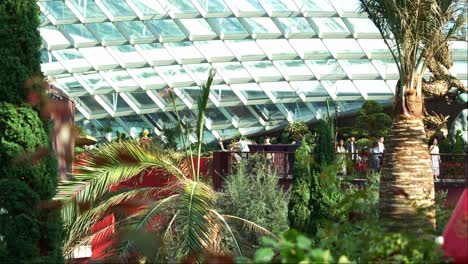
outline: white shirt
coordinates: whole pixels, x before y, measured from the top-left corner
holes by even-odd
[[[250,150],[248,146],[250,143],[248,141],[240,140],[238,143],[239,147],[241,152],[249,152]]]
[[[384,153],[385,148],[383,143],[379,142],[378,143],[378,147],[379,153]]]

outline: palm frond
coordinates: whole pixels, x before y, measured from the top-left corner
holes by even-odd
[[[244,227],[251,231],[260,235],[263,235],[271,237],[277,239],[279,239],[276,235],[263,227],[253,222],[246,219],[231,215],[223,215],[224,218],[228,220],[233,220],[238,221],[244,224]]]
[[[197,158],[198,156],[197,164],[197,168],[194,180],[198,180],[200,176],[200,163],[201,149],[203,142],[203,134],[205,118],[205,113],[207,105],[209,98],[210,90],[214,77],[216,73],[214,69],[211,69],[207,80],[206,84],[201,87],[201,93],[197,101],[198,116],[196,132],[197,136]]]

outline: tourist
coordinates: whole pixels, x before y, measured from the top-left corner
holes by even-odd
[[[265,151],[267,151],[266,156],[265,155],[266,159],[266,160],[268,164],[272,164],[273,162],[274,154],[269,151],[272,151],[267,148],[265,148]],[[270,138],[271,137],[266,137],[264,143],[264,145],[271,145]]]
[[[250,151],[249,147],[250,143],[244,135],[237,143],[237,144],[239,147],[240,153],[242,158],[245,159],[248,157],[248,154]]]
[[[379,145],[378,142],[374,142],[371,149],[371,168],[373,173],[375,173],[379,172],[379,168],[380,158],[382,154],[381,153],[379,149]]]
[[[439,181],[440,169],[440,163],[441,161],[439,153],[439,148],[437,144],[437,139],[434,139],[432,144],[430,147],[430,152],[432,159],[432,166],[434,177],[436,181]]]
[[[379,157],[379,167],[380,169],[383,165],[383,156],[385,152],[384,139],[384,138],[382,135],[380,138],[379,136],[378,145],[378,149],[380,154]]]
[[[355,137],[353,135],[349,140],[347,144],[346,145],[346,151],[349,153],[351,153],[351,160],[355,163],[357,162],[359,155],[358,156],[359,150],[357,144],[355,141]]]
[[[343,176],[346,175],[346,149],[344,145],[344,140],[340,139],[339,143],[336,148],[336,154],[338,167],[339,169],[338,174],[343,175]]]

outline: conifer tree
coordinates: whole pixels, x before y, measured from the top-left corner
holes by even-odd
[[[40,100],[45,94],[42,84],[43,79],[40,70],[40,49],[41,39],[38,29],[39,23],[39,10],[35,0],[1,0],[0,5],[0,125],[0,263],[64,263],[61,249],[62,239],[62,226],[59,213],[49,202],[55,193],[57,182],[57,167],[52,148],[47,127],[48,123],[39,118],[39,106],[35,109],[25,103],[28,95],[32,94]]]

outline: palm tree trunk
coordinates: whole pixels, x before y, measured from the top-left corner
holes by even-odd
[[[381,178],[380,187],[380,215],[383,221],[391,230],[418,232],[421,231],[434,230],[435,226],[434,195],[434,185],[431,161],[426,139],[423,122],[419,119],[407,120],[394,120],[392,134],[387,141]]]

